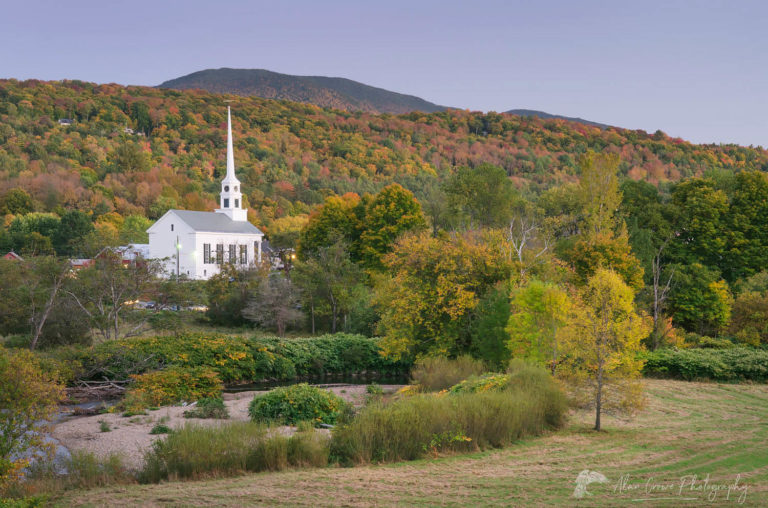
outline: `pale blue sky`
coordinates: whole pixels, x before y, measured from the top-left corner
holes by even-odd
[[[0,5],[0,77],[81,80],[149,85],[209,67],[263,68],[284,73],[341,76],[391,90],[416,95],[436,103],[475,110],[535,109],[632,128],[656,129],[697,142],[732,142],[768,146],[768,1],[500,1],[396,0],[376,1],[162,1],[68,1],[1,0]]]

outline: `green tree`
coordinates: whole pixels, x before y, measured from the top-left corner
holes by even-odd
[[[600,268],[589,279],[581,296],[582,304],[576,307],[576,316],[568,330],[563,336],[563,361],[558,371],[584,399],[595,408],[595,430],[601,430],[601,415],[604,410],[611,408],[629,411],[643,405],[642,387],[639,381],[643,364],[637,353],[642,350],[642,340],[649,331],[646,321],[637,314],[634,307],[634,292],[615,271]]]
[[[422,229],[426,227],[426,222],[423,216],[420,204],[416,201],[411,192],[396,184],[391,184],[383,189],[367,203],[359,244],[359,252],[363,266],[369,269],[380,271],[384,268],[381,259],[385,254],[391,252],[397,237],[407,231]]]
[[[669,295],[669,310],[676,325],[681,326],[687,330],[702,334],[717,334],[726,328],[730,320],[733,300],[727,282],[720,277],[719,271],[715,268],[709,268],[697,262],[690,265],[677,265],[674,285]]]
[[[559,361],[560,351],[558,335],[569,320],[572,304],[569,294],[555,284],[534,280],[527,285],[513,290],[511,298],[511,309],[506,329],[509,339],[509,348],[514,357],[524,358],[549,367],[554,376]]]
[[[83,248],[85,238],[94,231],[94,227],[88,215],[83,212],[76,210],[69,210],[62,215],[57,229],[52,238],[54,248],[59,255],[67,256],[84,255]]]
[[[625,180],[620,186],[622,198],[620,210],[620,216],[626,224],[631,250],[639,260],[646,276],[646,283],[650,284],[653,271],[653,260],[659,250],[673,235],[673,226],[669,217],[674,213],[672,207],[662,203],[662,198],[656,186],[644,181]]]
[[[360,204],[360,198],[355,194],[348,194],[342,197],[332,196],[326,199],[323,205],[310,214],[309,221],[301,232],[298,243],[298,253],[301,260],[312,256],[322,248],[329,247],[341,239],[350,246],[358,240],[361,228],[358,209]]]
[[[763,172],[754,171],[738,172],[734,177],[734,188],[730,194],[729,208],[725,221],[727,225],[723,233],[727,238],[727,259],[719,264],[723,277],[728,281],[732,282],[741,277],[748,277],[768,265],[768,179]]]
[[[711,180],[697,178],[683,181],[675,187],[672,193],[672,204],[675,208],[675,228],[676,234],[675,241],[670,244],[670,254],[675,262],[688,265],[697,263],[720,270],[726,257],[726,247],[729,236],[726,231],[726,220],[729,210],[728,198],[725,192],[715,189],[714,184]]]
[[[350,310],[354,307],[356,292],[356,287],[360,282],[362,275],[360,270],[351,259],[346,243],[342,239],[338,239],[330,247],[320,247],[313,256],[297,262],[292,273],[292,279],[302,291],[309,309],[312,328],[312,333],[315,333],[316,316],[323,313],[328,313],[331,334],[337,332],[340,320],[347,321]]]
[[[470,333],[471,343],[470,352],[473,357],[483,360],[492,368],[500,371],[504,370],[512,356],[508,346],[509,338],[506,328],[511,309],[509,294],[509,283],[501,282],[487,292],[480,300],[474,311],[474,316],[470,325]]]
[[[149,106],[142,102],[134,102],[131,106],[131,118],[135,121],[136,129],[147,135],[151,135],[153,124],[150,114]]]
[[[151,220],[139,215],[128,215],[124,220],[122,225],[119,230],[119,241],[122,244],[137,243],[148,243],[148,235],[146,231],[153,223]]]
[[[31,212],[34,210],[34,206],[31,196],[24,190],[18,187],[9,190],[0,200],[0,215],[10,214],[17,215],[23,215]]]
[[[501,168],[487,163],[483,163],[473,168],[467,167],[461,167],[446,181],[445,188],[448,204],[458,222],[471,229],[482,227],[497,227],[504,226],[510,218],[511,207],[514,196],[514,190],[506,172]]]

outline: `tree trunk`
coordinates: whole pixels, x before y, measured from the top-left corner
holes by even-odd
[[[332,316],[332,333],[336,333],[337,325],[337,306],[335,298],[334,299],[332,294],[331,296]]]
[[[36,347],[42,332],[42,330],[51,310],[55,303],[58,292],[63,284],[66,273],[68,273],[68,266],[57,276],[54,275],[53,284],[50,295],[46,303],[42,314],[37,324],[36,324],[32,340],[30,344],[30,350],[34,350]]]
[[[557,363],[557,355],[558,349],[557,338],[557,328],[556,325],[553,329],[553,341],[552,356],[553,354],[552,360],[551,371],[553,377],[555,374]]]
[[[601,430],[601,420],[602,398],[602,387],[603,383],[602,376],[602,367],[599,367],[597,375],[596,403],[596,410],[595,425],[594,430],[599,431]]]
[[[54,282],[51,294],[45,306],[42,314],[35,328],[33,337],[30,346],[30,350],[34,350],[36,347],[42,332],[43,327],[54,304],[57,293],[60,286],[60,282]]]
[[[311,301],[310,299],[311,317],[311,327],[312,335],[314,336],[316,332],[315,327],[315,320],[314,303],[313,298]]]

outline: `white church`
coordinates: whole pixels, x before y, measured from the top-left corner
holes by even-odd
[[[192,279],[207,279],[220,272],[221,264],[230,263],[244,267],[261,262],[263,233],[247,220],[247,209],[243,207],[241,185],[235,174],[231,121],[231,113],[228,106],[226,177],[222,180],[219,208],[212,212],[169,210],[148,229],[150,258],[163,260],[166,276],[180,276]]]

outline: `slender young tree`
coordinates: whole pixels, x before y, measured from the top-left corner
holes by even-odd
[[[631,411],[643,404],[642,387],[639,381],[643,364],[637,354],[643,347],[641,342],[649,330],[646,320],[636,313],[634,305],[634,292],[615,271],[600,268],[589,280],[581,296],[583,304],[576,308],[577,314],[565,336],[563,370],[561,371],[576,389],[595,409],[595,430],[601,430],[601,415],[607,408]]]

